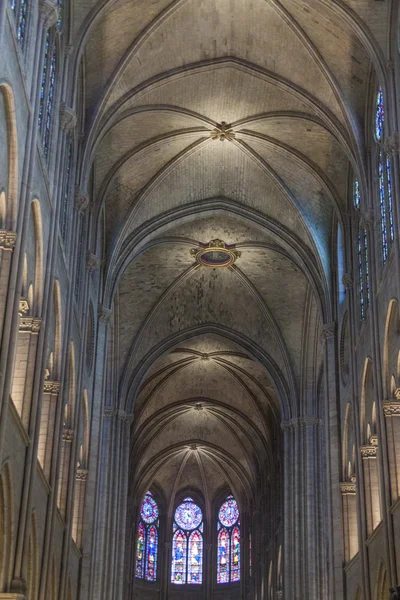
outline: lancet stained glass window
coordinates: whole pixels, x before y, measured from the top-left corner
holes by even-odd
[[[217,583],[221,584],[240,581],[240,515],[236,500],[231,494],[226,499],[220,508],[218,515],[218,522],[217,526],[218,536],[217,559]]]
[[[379,202],[381,229],[382,251],[382,260],[384,264],[388,258],[391,241],[392,243],[394,239],[394,225],[393,206],[392,185],[391,162],[390,156],[385,154],[384,147],[384,140],[385,134],[384,127],[385,119],[384,98],[382,88],[378,89],[375,119],[375,137],[378,148],[377,152],[378,156],[378,170]]]
[[[64,184],[62,200],[62,205],[60,213],[60,230],[62,238],[65,241],[67,233],[68,217],[68,212],[70,192],[72,172],[73,162],[73,140],[71,136],[68,136],[67,141],[68,156],[67,157],[67,168],[66,170]]]
[[[172,557],[171,574],[171,583],[179,585],[188,584],[193,584],[198,585],[202,583],[203,565],[203,515],[200,507],[196,504],[192,498],[185,498],[175,511],[173,529]]]
[[[360,310],[361,320],[365,319],[367,309],[369,305],[370,301],[369,265],[368,248],[368,241],[367,230],[359,225],[358,231],[357,246],[359,281],[359,292]],[[361,198],[359,183],[357,179],[354,179],[353,190],[353,198],[354,206],[358,209],[360,208]]]
[[[49,153],[49,148],[55,96],[56,75],[57,67],[57,50],[55,40],[55,29],[53,28],[47,32],[45,46],[45,50],[43,62],[41,83],[38,125],[42,138],[44,152],[46,159]]]
[[[16,35],[22,49],[23,49],[25,44],[26,30],[27,19],[28,9],[28,0],[10,0],[10,6],[14,14],[15,21],[16,25]]]
[[[152,582],[156,581],[157,572],[159,514],[158,506],[151,492],[147,492],[143,499],[140,514],[141,519],[138,526],[136,546],[136,566],[135,573],[137,578]]]

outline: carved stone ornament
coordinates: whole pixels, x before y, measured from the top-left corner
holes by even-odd
[[[111,418],[116,414],[114,409],[107,407],[109,408],[105,408],[103,412],[104,417]]]
[[[345,273],[342,278],[342,282],[344,286],[347,290],[351,289],[353,284],[353,280],[350,273]]]
[[[76,480],[79,481],[86,481],[88,476],[88,470],[86,469],[78,468],[76,472]]]
[[[61,382],[57,381],[46,380],[44,383],[44,393],[54,394],[58,394],[60,389],[60,383]]]
[[[39,15],[41,20],[45,23],[47,28],[49,28],[57,22],[59,14],[58,3],[54,0],[39,0]]]
[[[363,459],[377,458],[377,446],[371,445],[367,445],[365,446],[361,446],[360,449],[361,455]]]
[[[231,142],[235,138],[235,134],[233,130],[231,125],[223,121],[219,124],[216,124],[216,126],[210,133],[210,137],[214,140],[219,140],[222,142],[226,140]]]
[[[112,310],[100,304],[98,306],[98,316],[99,320],[101,323],[105,323],[107,324],[109,322],[112,315]]]
[[[194,406],[194,410],[198,411],[202,411],[204,407],[202,403],[201,402],[197,402]]]
[[[396,399],[400,401],[400,388],[396,388],[394,392],[394,395]]]
[[[16,241],[17,236],[16,232],[4,230],[0,230],[0,248],[4,250],[11,250],[14,248]]]
[[[370,436],[370,440],[369,441],[371,446],[375,446],[378,447],[378,436],[375,434]]]
[[[20,317],[22,317],[28,313],[30,308],[29,303],[27,299],[23,297],[20,297],[19,304],[19,309],[18,313]]]
[[[74,436],[74,431],[71,429],[64,429],[63,432],[62,438],[64,442],[71,443],[72,443]]]
[[[75,111],[64,104],[66,103],[62,103],[60,107],[60,128],[66,132],[69,132],[75,129],[77,121],[77,117]]]
[[[383,404],[383,408],[384,414],[387,418],[394,417],[400,417],[400,401],[390,400],[389,401],[385,401]]]
[[[96,270],[99,264],[99,260],[97,256],[89,251],[87,253],[87,262],[86,262],[88,273],[92,272]]]
[[[83,214],[85,212],[89,205],[89,198],[87,194],[82,189],[78,188],[76,188],[75,193],[75,204],[76,208],[79,212]]]
[[[210,241],[207,245],[201,245],[200,248],[191,248],[191,255],[195,257],[199,265],[205,266],[211,268],[230,267],[242,254],[235,249],[235,246],[227,246],[224,241],[219,239],[215,239]]]
[[[321,332],[321,336],[322,340],[326,340],[334,336],[336,331],[336,322],[330,322],[332,323],[327,323],[322,325]]]
[[[340,482],[340,487],[342,495],[352,495],[356,494],[356,485],[355,483],[347,482],[342,482],[341,484]]]
[[[29,332],[33,334],[38,334],[40,330],[41,322],[41,320],[37,318],[33,317],[20,317],[19,331],[25,332]]]

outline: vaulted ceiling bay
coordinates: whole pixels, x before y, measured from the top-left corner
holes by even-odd
[[[358,172],[363,172],[363,125],[371,62],[371,41],[364,19],[382,47],[375,52],[375,67],[379,70],[385,35],[383,3],[366,1],[286,0],[120,0],[93,6],[88,1],[75,8],[83,30],[90,19],[85,52],[86,165],[92,165],[81,176],[92,187],[105,250],[105,305],[115,304],[113,352],[119,406],[133,415],[128,488],[128,513],[131,525],[130,556],[134,556],[134,526],[138,507],[148,488],[158,495],[166,519],[171,521],[178,497],[187,492],[202,497],[206,521],[213,522],[214,501],[222,493],[234,493],[242,512],[245,535],[253,534],[253,552],[268,547],[268,555],[277,557],[284,535],[284,511],[285,496],[297,497],[297,510],[304,509],[303,484],[290,469],[297,451],[304,469],[308,459],[301,441],[295,441],[293,456],[283,456],[283,435],[299,435],[284,425],[302,417],[305,427],[311,426],[315,465],[325,461],[316,424],[324,417],[324,348],[320,334],[335,317],[335,300],[332,295],[337,229],[346,217],[349,164]],[[210,244],[235,253],[229,265],[206,265],[196,257]],[[155,597],[139,588],[129,570],[130,592]],[[316,527],[315,544],[325,544],[325,534]],[[322,595],[326,581],[323,576],[315,584]],[[318,505],[321,492],[315,485],[315,499]],[[254,585],[246,573],[243,586]]]

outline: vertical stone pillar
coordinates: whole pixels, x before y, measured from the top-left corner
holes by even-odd
[[[358,542],[357,506],[356,488],[355,477],[353,482],[342,482],[340,486],[341,490],[342,498],[343,528],[343,547],[344,563],[349,563],[358,551],[359,547]]]
[[[69,475],[69,471],[73,439],[74,437],[74,431],[71,429],[64,429],[63,431],[61,449],[60,470],[58,480],[58,489],[57,504],[61,515],[65,519],[66,512]]]
[[[383,407],[386,423],[387,439],[390,479],[391,502],[394,503],[400,496],[400,399],[385,401]]]
[[[7,299],[7,295],[9,284],[9,280],[14,247],[16,240],[16,233],[11,231],[0,230],[0,341],[2,334]]]
[[[40,418],[40,424],[38,446],[38,460],[47,479],[49,480],[53,450],[53,444],[55,429],[55,424],[56,410],[61,382],[46,380],[44,384],[42,407]]]
[[[379,475],[377,455],[378,447],[375,436],[371,438],[371,445],[361,446],[360,450],[362,458],[364,479],[366,512],[367,522],[367,532],[368,536],[372,533],[380,522],[382,518],[380,502],[379,481]]]
[[[76,477],[74,492],[73,514],[72,533],[72,537],[77,547],[81,548],[82,544],[83,524],[83,519],[85,502],[88,471],[87,469],[77,468],[75,479]]]
[[[344,598],[343,564],[342,555],[343,544],[342,539],[342,524],[340,483],[341,479],[340,424],[340,401],[338,381],[338,361],[336,323],[323,324],[321,333],[324,346],[325,405],[324,410],[325,418],[327,472],[327,480],[326,484],[327,494],[328,521],[327,526],[327,537],[329,545],[329,561],[328,588],[330,592],[329,598],[335,599]]]

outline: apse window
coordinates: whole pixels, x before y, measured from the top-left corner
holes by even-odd
[[[233,496],[228,496],[220,508],[218,515],[218,521],[217,528],[218,532],[217,569],[217,583],[220,584],[232,583],[240,581],[240,516],[237,503]]]
[[[140,516],[140,521],[138,527],[136,547],[136,578],[152,582],[156,581],[157,573],[157,563],[159,530],[159,510],[158,505],[151,492],[147,492],[144,497],[141,507]]]
[[[190,584],[199,585],[202,583],[203,561],[203,515],[200,507],[196,504],[192,498],[188,497],[176,508],[174,516],[172,552],[171,584],[179,585]]]

